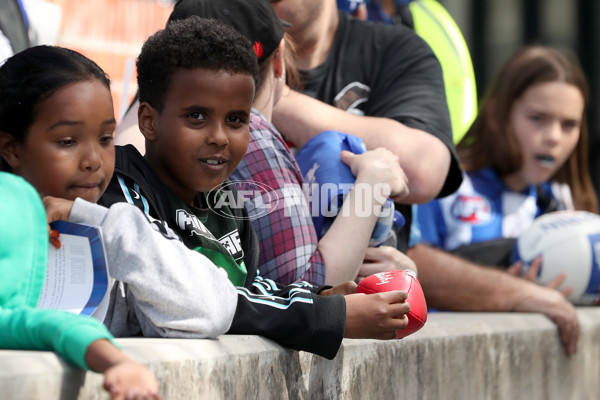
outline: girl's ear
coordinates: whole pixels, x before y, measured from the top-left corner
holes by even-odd
[[[140,131],[143,135],[145,139],[151,142],[156,140],[157,134],[156,124],[156,120],[158,116],[158,112],[149,103],[145,102],[141,103],[138,109],[138,124]]]
[[[18,144],[12,135],[6,132],[0,131],[0,155],[4,160],[11,168],[14,171],[18,170],[20,163],[20,159],[18,149]]]
[[[282,39],[279,44],[276,50],[275,57],[273,63],[273,71],[276,78],[281,81],[285,81],[285,72],[286,74],[285,65],[285,56],[284,58],[285,50],[285,41],[286,40]]]

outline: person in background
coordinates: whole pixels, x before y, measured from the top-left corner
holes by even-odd
[[[366,19],[392,24],[402,24],[414,30],[432,49],[440,62],[443,72],[445,91],[451,120],[453,136],[453,141],[456,145],[464,135],[476,116],[478,102],[474,70],[469,49],[458,26],[446,8],[437,0],[374,0],[366,2],[368,11],[361,11],[365,5],[361,0],[338,0],[338,8],[352,14],[355,18]]]
[[[411,204],[427,202],[439,196],[448,195],[457,189],[461,181],[461,175],[454,148],[441,66],[430,47],[413,30],[401,25],[385,25],[356,19],[347,13],[337,10],[337,0],[308,0],[301,2],[290,0],[270,0],[278,17],[289,23],[285,30],[291,36],[297,51],[295,63],[302,76],[302,93],[286,87],[273,111],[273,123],[287,140],[300,148],[312,137],[326,130],[332,130],[352,134],[361,138],[369,149],[385,147],[398,156],[400,165],[408,178],[409,194],[396,205],[406,220],[405,227],[398,232],[398,250],[407,251],[411,221]]]
[[[442,199],[438,199],[418,207],[419,223],[423,242],[450,251],[466,245],[502,238],[516,238],[541,214],[552,211],[577,209],[598,213],[597,201],[591,182],[587,159],[588,132],[584,114],[588,91],[583,71],[560,52],[552,48],[535,46],[521,49],[507,61],[492,84],[476,119],[457,149],[465,174],[462,185],[457,192]]]
[[[535,46],[521,49],[506,62],[490,87],[475,121],[457,148],[465,173],[464,182],[455,194],[418,207],[418,220],[422,241],[408,253],[420,268],[422,284],[431,306],[445,309],[484,310],[506,310],[542,312],[555,321],[561,329],[561,338],[568,352],[573,353],[576,348],[578,327],[574,310],[557,290],[565,276],[559,275],[547,289],[500,271],[476,269],[469,260],[487,265],[508,267],[515,239],[542,213],[563,209],[583,210],[598,213],[597,201],[591,182],[587,165],[587,125],[584,113],[588,95],[586,80],[580,67],[560,52],[548,47]],[[432,275],[441,276],[442,272],[448,282],[452,282],[455,291],[465,293],[458,298],[446,296]],[[529,279],[533,279],[542,262],[538,258],[528,273]],[[510,267],[509,272],[518,276],[521,267],[518,263]]]
[[[567,353],[572,354],[576,351],[579,334],[579,326],[574,308],[555,287],[561,283],[560,277],[548,289],[503,272],[481,266],[480,250],[464,249],[463,256],[468,252],[470,258],[477,253],[477,263],[427,245],[423,243],[416,243],[419,235],[413,235],[407,254],[417,265],[419,272],[419,280],[423,287],[429,306],[442,310],[469,311],[510,311],[541,312],[555,322],[560,329],[561,339]],[[399,1],[370,2],[369,17],[375,16],[373,7],[384,6],[377,11],[387,10],[389,14],[398,17],[397,21],[410,26],[411,20],[408,5],[415,2],[401,0]],[[502,248],[498,251],[496,243],[494,250],[487,253],[495,255],[494,261],[504,258],[506,253]],[[511,271],[514,275],[520,270],[517,264]],[[384,18],[385,23],[395,22],[390,18]],[[412,233],[418,232],[418,227],[413,225]],[[536,270],[532,267],[530,273]]]

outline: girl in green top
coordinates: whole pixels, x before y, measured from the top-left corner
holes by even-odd
[[[68,362],[82,368],[105,373],[104,388],[115,398],[128,398],[137,394],[137,398],[158,399],[158,386],[153,374],[145,367],[132,361],[114,345],[112,336],[103,324],[94,319],[56,310],[43,310],[35,309],[45,279],[48,251],[48,236],[46,216],[40,197],[33,187],[20,177],[0,171],[0,231],[3,238],[0,242],[0,334],[0,349],[54,350]]]

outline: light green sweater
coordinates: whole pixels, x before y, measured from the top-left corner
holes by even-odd
[[[86,348],[95,340],[104,338],[113,340],[105,326],[91,318],[60,311],[35,309],[45,279],[49,242],[45,212],[39,196],[33,187],[21,178],[8,173],[0,172],[0,349],[47,350],[55,351],[67,361],[80,367],[88,369],[85,359]]]

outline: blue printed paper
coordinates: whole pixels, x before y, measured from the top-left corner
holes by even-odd
[[[46,278],[38,304],[38,308],[63,310],[87,316],[93,316],[102,321],[106,313],[109,286],[105,253],[102,241],[101,229],[98,227],[64,221],[57,221],[51,224],[51,228],[57,230],[60,234],[59,240],[62,244],[59,250],[50,245]]]

